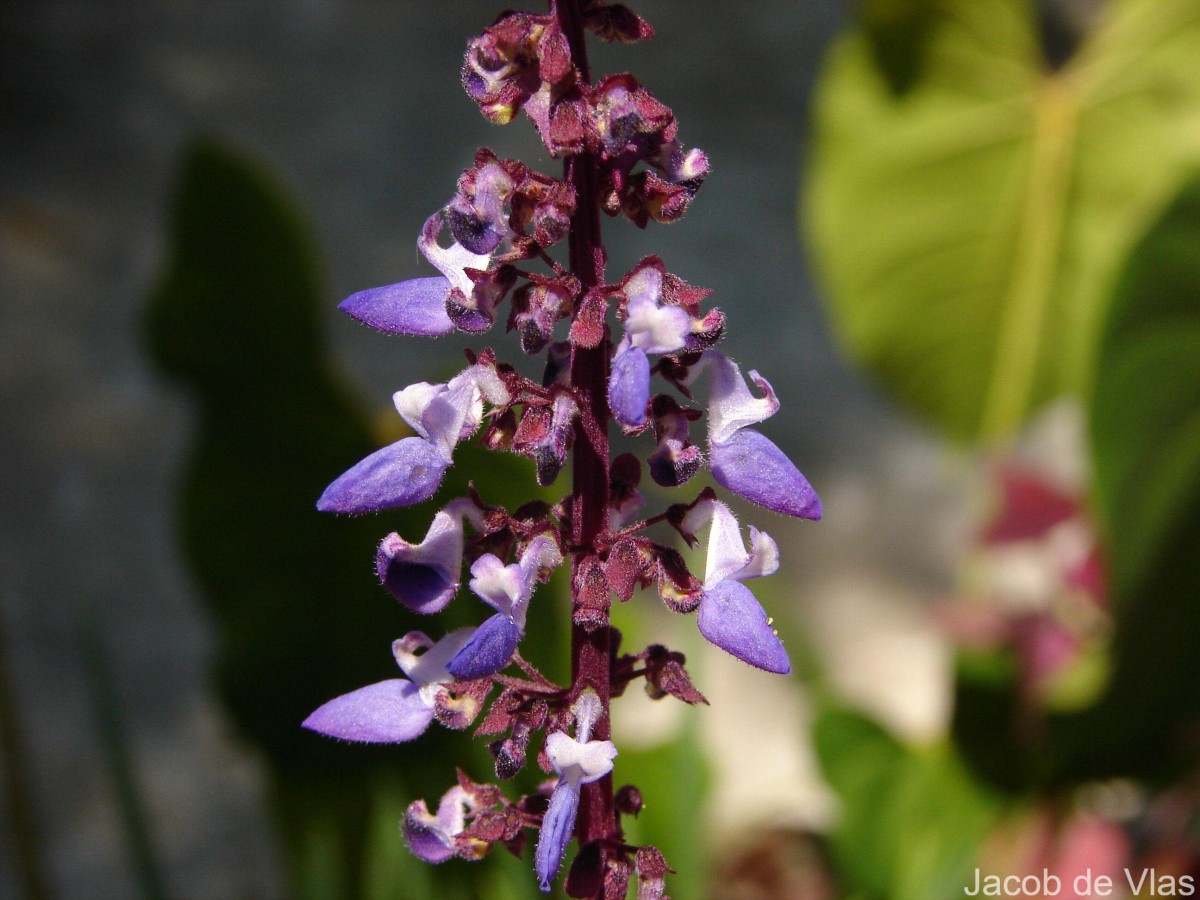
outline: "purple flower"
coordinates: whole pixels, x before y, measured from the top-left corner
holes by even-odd
[[[707,500],[700,503],[686,515],[681,528],[685,533],[694,533],[708,519],[711,523],[708,540],[706,566],[697,622],[701,634],[713,644],[754,667],[781,674],[790,673],[790,661],[781,641],[762,607],[741,581],[774,573],[779,565],[778,546],[769,535],[750,526],[751,550],[746,551],[736,518],[726,505],[716,500]]]
[[[698,364],[692,367],[688,377],[689,383],[693,382],[704,372],[710,372],[709,413],[710,468],[717,483],[767,509],[800,518],[819,519],[822,513],[820,499],[807,480],[781,450],[761,433],[747,427],[773,416],[780,405],[770,384],[755,371],[750,372],[750,378],[764,395],[760,398],[752,395],[736,363],[718,351],[706,349]]]
[[[527,545],[518,562],[507,566],[493,554],[484,554],[472,564],[470,589],[498,612],[478,627],[472,637],[449,662],[447,669],[456,679],[469,680],[486,677],[499,671],[507,665],[525,631],[528,606],[541,570],[556,568],[564,559],[555,540],[544,534],[536,537]]]
[[[407,808],[402,823],[402,833],[411,852],[424,861],[435,864],[444,862],[456,855],[457,850],[454,838],[464,830],[466,823],[466,814],[475,809],[473,797],[462,786],[456,785],[444,794],[439,803],[436,816],[430,813],[424,800],[416,800]]]
[[[360,321],[378,330],[399,334],[423,336],[438,336],[448,334],[455,330],[455,324],[446,310],[452,292],[459,291],[464,298],[471,298],[475,284],[465,269],[487,270],[491,260],[490,255],[471,252],[456,241],[448,248],[441,247],[438,240],[442,227],[442,216],[440,212],[427,219],[418,242],[418,247],[425,259],[441,272],[441,276],[419,278],[358,292],[339,304],[339,308]]]
[[[624,336],[614,355],[609,387],[609,403],[615,417],[625,426],[636,427],[643,425],[649,396],[650,367],[647,355],[673,352],[684,347],[692,330],[692,319],[683,307],[661,303],[665,272],[660,260],[652,257],[638,264],[625,280],[622,290],[628,300],[625,307]]]
[[[478,169],[471,181],[470,196],[461,191],[452,200],[446,209],[451,230],[457,243],[469,253],[485,256],[492,253],[510,233],[507,216],[504,210],[504,203],[515,187],[512,179],[499,163],[491,162]],[[487,268],[484,264],[473,268]]]
[[[409,741],[421,735],[433,720],[437,697],[453,679],[446,667],[448,662],[471,637],[475,629],[465,628],[451,632],[435,643],[423,633],[415,631],[394,642],[392,648],[397,663],[408,678],[391,679],[364,687],[331,700],[317,709],[302,723],[304,727],[335,738],[364,743],[397,743]]]
[[[452,502],[435,516],[422,543],[413,545],[393,531],[383,539],[376,554],[376,571],[382,583],[399,602],[415,612],[426,614],[439,612],[446,607],[459,588],[464,546],[463,517],[470,518],[478,529],[482,524],[482,513],[471,499],[461,498]]]
[[[499,406],[509,402],[508,392],[493,368],[475,364],[444,384],[416,383],[396,393],[393,399],[399,414],[416,431],[416,436],[405,438],[373,453],[344,473],[327,487],[316,505],[320,511],[356,514],[414,504],[432,497],[451,463],[453,451],[458,442],[472,434],[482,422],[484,399]]]
[[[581,786],[598,780],[613,770],[612,760],[617,756],[616,746],[609,740],[590,740],[591,731],[604,710],[599,697],[589,689],[581,694],[573,707],[576,723],[576,733],[573,740],[564,732],[555,732],[547,735],[545,748],[554,770],[560,777],[553,791],[542,825],[535,853],[535,870],[542,891],[547,893],[558,870],[574,829],[579,803]]]

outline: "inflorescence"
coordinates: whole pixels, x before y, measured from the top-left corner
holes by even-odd
[[[416,630],[393,642],[392,652],[404,676],[374,684],[327,702],[304,721],[305,728],[350,741],[392,743],[414,740],[433,723],[462,730],[484,715],[475,734],[498,737],[490,744],[498,780],[512,779],[524,766],[534,734],[546,733],[536,763],[551,777],[539,792],[512,802],[494,785],[476,784],[461,771],[432,814],[423,799],[410,804],[401,826],[410,849],[423,860],[478,859],[498,842],[519,855],[529,829],[539,830],[534,867],[542,890],[550,890],[573,834],[580,847],[565,886],[572,897],[620,897],[636,874],[640,897],[662,897],[667,864],[658,849],[625,844],[619,817],[640,811],[640,793],[632,785],[613,791],[609,703],[640,677],[651,697],[706,702],[686,673],[684,656],[659,645],[623,655],[608,616],[612,594],[627,602],[639,588],[654,585],[670,610],[695,616],[704,638],[746,663],[775,674],[790,672],[789,656],[764,610],[743,582],[778,569],[778,547],[772,537],[750,526],[748,549],[735,516],[710,487],[654,516],[640,519],[642,462],[629,452],[609,459],[610,418],[628,435],[653,435],[655,445],[647,460],[650,478],[661,487],[682,487],[707,464],[717,484],[769,510],[800,518],[819,519],[821,502],[804,477],[773,442],[753,427],[779,410],[771,385],[752,369],[753,392],[735,361],[714,348],[726,329],[724,314],[701,306],[710,291],[689,285],[650,255],[615,283],[606,282],[598,213],[625,216],[639,227],[681,219],[709,172],[706,154],[680,145],[675,115],[627,73],[590,81],[584,31],[610,41],[636,42],[654,36],[651,27],[623,5],[586,0],[551,0],[548,15],[508,11],[467,45],[462,85],[490,121],[505,125],[524,109],[551,156],[565,160],[561,179],[481,148],[450,201],[424,223],[417,248],[440,275],[362,291],[339,307],[374,329],[395,334],[429,336],[488,332],[508,300],[507,329],[518,333],[523,353],[546,356],[541,382],[524,377],[488,349],[467,353],[468,367],[445,383],[415,383],[394,394],[395,407],[414,434],[374,452],[332,482],[318,501],[319,510],[360,515],[433,498],[460,442],[476,436],[491,450],[521,454],[534,460],[538,485],[550,485],[572,457],[572,491],[557,503],[531,502],[513,512],[485,502],[486,483],[444,506],[419,544],[389,533],[375,553],[378,578],[399,603],[418,614],[438,614],[457,594],[469,562],[469,589],[495,612],[476,627],[455,630],[435,640]],[[569,559],[572,585],[572,684],[554,685],[519,654],[535,588]],[[708,527],[704,577],[692,574],[678,550],[645,536],[647,527],[664,522],[694,548]],[[708,453],[691,441],[690,426],[705,416],[694,395],[706,376]],[[606,319],[611,308],[622,333],[614,344]],[[548,251],[566,240],[566,265]],[[655,375],[671,390],[652,395]]]

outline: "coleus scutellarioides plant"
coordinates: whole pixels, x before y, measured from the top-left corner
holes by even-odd
[[[680,145],[674,114],[626,73],[591,82],[584,33],[627,43],[653,37],[652,28],[625,6],[585,0],[552,0],[547,14],[508,11],[469,43],[462,71],[463,87],[490,121],[504,125],[525,111],[552,157],[564,160],[560,179],[481,148],[450,201],[423,224],[417,248],[440,274],[356,293],[340,305],[349,315],[385,333],[425,336],[486,333],[508,301],[507,329],[518,333],[524,353],[546,355],[541,382],[524,377],[488,349],[467,353],[468,366],[445,383],[411,385],[393,395],[397,412],[415,433],[367,456],[331,483],[317,503],[322,511],[361,514],[422,502],[435,494],[460,442],[477,435],[489,449],[532,457],[539,485],[550,485],[571,458],[571,492],[554,505],[535,501],[513,512],[486,503],[486,481],[438,512],[420,543],[389,533],[376,550],[377,576],[398,602],[417,614],[437,614],[455,598],[469,565],[469,589],[495,612],[479,624],[433,639],[416,630],[393,642],[393,653],[403,675],[330,700],[303,723],[316,732],[351,741],[386,743],[414,740],[432,723],[463,730],[484,714],[475,734],[491,736],[497,779],[508,780],[524,767],[533,735],[546,734],[536,763],[551,777],[540,792],[514,801],[461,773],[432,813],[423,800],[410,804],[401,827],[412,852],[430,862],[480,858],[497,842],[520,854],[529,829],[538,830],[534,869],[541,888],[549,891],[573,835],[580,846],[567,878],[566,891],[575,897],[620,897],[636,875],[640,897],[662,897],[667,863],[657,848],[624,843],[620,817],[640,810],[640,793],[631,785],[614,792],[610,702],[640,677],[651,696],[705,702],[684,669],[685,657],[658,644],[623,654],[608,615],[612,594],[627,602],[639,587],[653,586],[674,612],[696,615],[700,634],[724,651],[767,672],[789,673],[789,657],[764,610],[743,582],[776,571],[779,550],[769,535],[750,527],[748,548],[732,511],[709,489],[640,520],[642,462],[631,453],[609,458],[611,420],[627,434],[654,437],[647,468],[657,485],[681,488],[707,463],[717,484],[769,510],[800,518],[820,518],[820,500],[796,467],[756,426],[780,407],[770,383],[751,370],[752,391],[737,364],[715,348],[726,327],[721,311],[700,309],[709,291],[689,285],[650,255],[616,282],[606,278],[600,215],[624,216],[640,227],[681,219],[709,171],[706,154]],[[534,592],[556,567],[570,562],[572,591],[571,684],[553,684],[518,653]],[[646,537],[647,527],[664,522],[692,546],[708,531],[704,575],[692,574],[678,550]],[[690,427],[704,416],[696,395],[707,400],[708,453],[692,442]],[[615,342],[606,319],[611,308],[622,332]],[[548,251],[566,240],[565,264]],[[655,376],[667,391],[652,395]]]

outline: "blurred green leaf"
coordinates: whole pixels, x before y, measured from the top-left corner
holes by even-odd
[[[1091,438],[1095,469],[1095,499],[1106,536],[1109,594],[1114,614],[1114,635],[1106,667],[1111,674],[1099,700],[1082,712],[1054,714],[1045,722],[1034,722],[1021,705],[1015,678],[961,664],[954,730],[966,755],[982,774],[1011,789],[1060,786],[1099,778],[1130,777],[1164,781],[1194,766],[1194,736],[1200,721],[1200,548],[1200,254],[1200,178],[1194,178],[1131,254],[1118,283],[1101,339],[1091,415]]]
[[[676,873],[667,875],[666,892],[677,900],[698,900],[705,897],[713,868],[714,850],[707,838],[703,814],[710,781],[709,766],[702,751],[698,733],[698,716],[712,714],[707,706],[685,708],[679,730],[664,743],[646,749],[621,743],[620,735],[615,735],[619,751],[614,770],[614,789],[629,783],[640,789],[646,809],[639,817],[622,817],[627,844],[656,846]],[[661,619],[641,614],[638,603],[656,602],[652,593],[642,592],[630,602],[613,605],[612,622],[622,633],[621,653],[633,653],[662,638]],[[703,676],[694,664],[699,637],[696,633],[694,641],[668,641],[672,649],[684,652],[694,665],[687,667],[703,693]],[[663,716],[670,714],[669,706],[682,702],[670,696],[655,701]],[[644,682],[634,681],[628,691],[644,691]]]
[[[217,677],[221,693],[241,734],[255,745],[270,765],[275,809],[289,849],[296,896],[352,898],[382,890],[375,874],[364,880],[365,860],[392,859],[379,850],[380,780],[399,770],[412,800],[423,796],[433,804],[454,782],[454,767],[461,764],[476,779],[490,778],[493,765],[482,743],[434,726],[418,741],[394,747],[347,745],[304,731],[299,724],[314,708],[341,693],[396,675],[390,642],[412,629],[445,630],[483,620],[486,607],[465,595],[433,624],[402,609],[380,587],[371,569],[375,545],[391,529],[411,538],[423,535],[436,508],[487,466],[484,499],[513,507],[537,495],[529,462],[463,445],[437,497],[421,506],[353,519],[319,514],[313,505],[327,483],[384,442],[372,434],[370,412],[357,403],[326,355],[322,323],[331,305],[320,284],[311,232],[273,178],[260,166],[213,142],[198,142],[185,155],[172,201],[169,260],[146,312],[146,342],[157,365],[192,391],[199,407],[193,446],[183,478],[179,512],[180,541],[193,575],[209,601],[219,635]],[[474,880],[494,870],[491,861],[480,864],[452,863],[432,869],[433,897],[472,896]],[[531,617],[529,639],[564,647],[564,614]],[[549,610],[556,593],[537,598]]]
[[[1091,433],[1096,472],[1096,496],[1108,537],[1110,591],[1115,613],[1112,680],[1102,703],[1085,715],[1058,722],[1064,746],[1059,766],[1116,774],[1165,778],[1194,763],[1194,737],[1200,718],[1200,522],[1200,177],[1195,177],[1133,253],[1120,280],[1102,341],[1091,420]]]
[[[937,17],[937,0],[865,0],[861,4],[861,23],[876,65],[894,94],[902,95],[912,88],[920,76],[926,46]]]
[[[830,836],[830,846],[843,882],[842,891],[849,896],[911,900],[960,896],[983,840],[1000,814],[1000,800],[972,779],[949,744],[917,749],[905,747],[870,719],[846,709],[827,704],[817,718],[814,734],[816,749],[826,779],[841,801],[840,820]]]
[[[646,809],[638,818],[625,818],[626,840],[631,844],[658,846],[675,873],[667,877],[667,892],[678,900],[704,897],[712,865],[712,849],[705,841],[703,822],[704,801],[708,782],[708,770],[699,748],[695,718],[704,711],[687,710],[685,726],[668,743],[646,750],[622,749],[618,758],[614,787],[632,783],[641,791]],[[680,702],[672,698],[664,698],[661,703]]]
[[[1069,61],[1052,73],[1043,60],[1031,3],[1020,0],[939,0],[932,21],[918,17],[928,36],[895,44],[920,57],[914,83],[899,97],[892,89],[900,63],[882,63],[872,23],[837,42],[818,89],[815,150],[807,181],[806,225],[842,342],[895,395],[955,438],[994,441],[1009,435],[1032,411],[1059,394],[1090,392],[1098,331],[1118,267],[1134,242],[1178,190],[1188,166],[1200,157],[1200,5],[1194,0],[1118,0]]]

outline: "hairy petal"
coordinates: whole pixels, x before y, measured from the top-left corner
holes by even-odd
[[[609,404],[614,416],[621,424],[631,427],[641,426],[645,421],[650,392],[650,370],[649,361],[644,351],[637,347],[628,347],[618,351],[612,362],[608,394]]]
[[[424,688],[449,682],[453,679],[447,668],[448,663],[471,638],[475,630],[469,626],[448,633],[435,642],[422,632],[414,631],[393,642],[392,649],[394,658],[401,669],[413,682]],[[432,694],[425,699],[432,705]]]
[[[372,453],[340,476],[326,488],[317,503],[317,509],[324,512],[359,514],[415,504],[430,498],[437,490],[449,463],[434,445],[419,437],[408,437]]]
[[[488,553],[481,556],[474,562],[471,568],[472,579],[469,584],[471,590],[487,603],[499,612],[511,617],[515,606],[519,601],[522,593],[524,576],[519,564],[506,565],[496,555]]]
[[[615,745],[609,740],[587,740],[581,741],[570,738],[565,732],[554,732],[546,737],[546,752],[556,772],[570,780],[585,784],[595,782],[613,770],[612,760],[618,755]]]
[[[444,839],[442,830],[430,822],[436,818],[429,813],[423,800],[417,800],[409,808],[402,822],[402,833],[409,850],[420,859],[430,864],[439,864],[453,858],[455,854],[453,842]]]
[[[367,325],[381,331],[397,334],[421,336],[440,336],[454,332],[454,326],[446,312],[446,298],[452,286],[445,277],[436,276],[408,280],[400,283],[365,290],[354,294],[342,301],[338,308]]]
[[[302,723],[304,727],[335,738],[364,743],[399,743],[414,739],[426,730],[433,718],[433,709],[426,704],[417,685],[404,679],[391,679],[362,688],[329,701],[317,709]]]
[[[706,505],[711,516],[711,523],[708,539],[704,583],[707,588],[728,578],[745,567],[750,560],[750,556],[746,550],[736,518],[732,512],[725,504],[715,500],[709,500]],[[691,516],[693,524],[696,517]]]
[[[710,450],[710,466],[715,480],[724,487],[770,510],[799,518],[820,519],[822,514],[820,499],[805,477],[778,447],[762,434],[752,429],[742,429],[725,443],[712,443]]]
[[[453,288],[457,288],[467,297],[471,296],[475,285],[465,270],[469,268],[487,271],[490,261],[490,255],[473,253],[456,242],[452,243],[449,248],[443,248],[438,241],[442,228],[442,214],[438,212],[429,217],[424,224],[418,243],[418,248],[424,257],[447,278]]]
[[[543,821],[535,853],[535,870],[542,892],[548,892],[561,863],[574,828],[580,799],[580,784],[562,777],[555,788]]]
[[[744,567],[730,576],[738,580],[767,576],[773,574],[779,568],[779,551],[778,546],[774,539],[768,534],[750,526],[751,554],[749,559]]]
[[[458,590],[464,545],[462,519],[455,511],[442,510],[436,515],[423,541],[417,545],[410,544],[394,532],[383,538],[376,555],[376,571],[382,583],[397,600],[415,612],[427,614],[439,612],[446,607]]]
[[[437,864],[456,856],[454,837],[463,831],[465,824],[465,813],[470,804],[469,798],[461,786],[455,786],[442,797],[436,815],[431,814],[423,800],[414,801],[406,810],[402,823],[402,831],[406,842],[412,852],[424,861]]]
[[[690,379],[694,380],[703,371],[710,371],[709,406],[709,429],[710,441],[715,444],[727,442],[741,428],[763,421],[778,412],[780,404],[769,383],[755,371],[750,371],[750,377],[765,396],[758,398],[751,393],[737,364],[724,354],[714,350],[704,351],[700,365],[693,368]]]
[[[486,677],[498,672],[509,663],[522,635],[521,629],[506,615],[498,612],[480,625],[471,638],[450,661],[447,667],[448,672],[457,679],[466,681]]]
[[[691,320],[686,311],[678,306],[660,306],[654,297],[638,296],[628,302],[625,330],[632,344],[647,353],[669,353],[683,348],[691,331]]]
[[[701,633],[707,640],[734,656],[753,666],[773,673],[786,674],[790,672],[790,662],[782,643],[769,622],[765,612],[748,588],[736,581],[727,580],[705,590],[700,601],[698,616],[698,626]]]
[[[548,535],[543,534],[536,537],[529,543],[520,557],[518,564],[521,582],[521,592],[518,601],[514,604],[513,617],[523,630],[529,601],[536,587],[539,573],[543,569],[554,569],[563,562],[563,557],[555,540]]]

